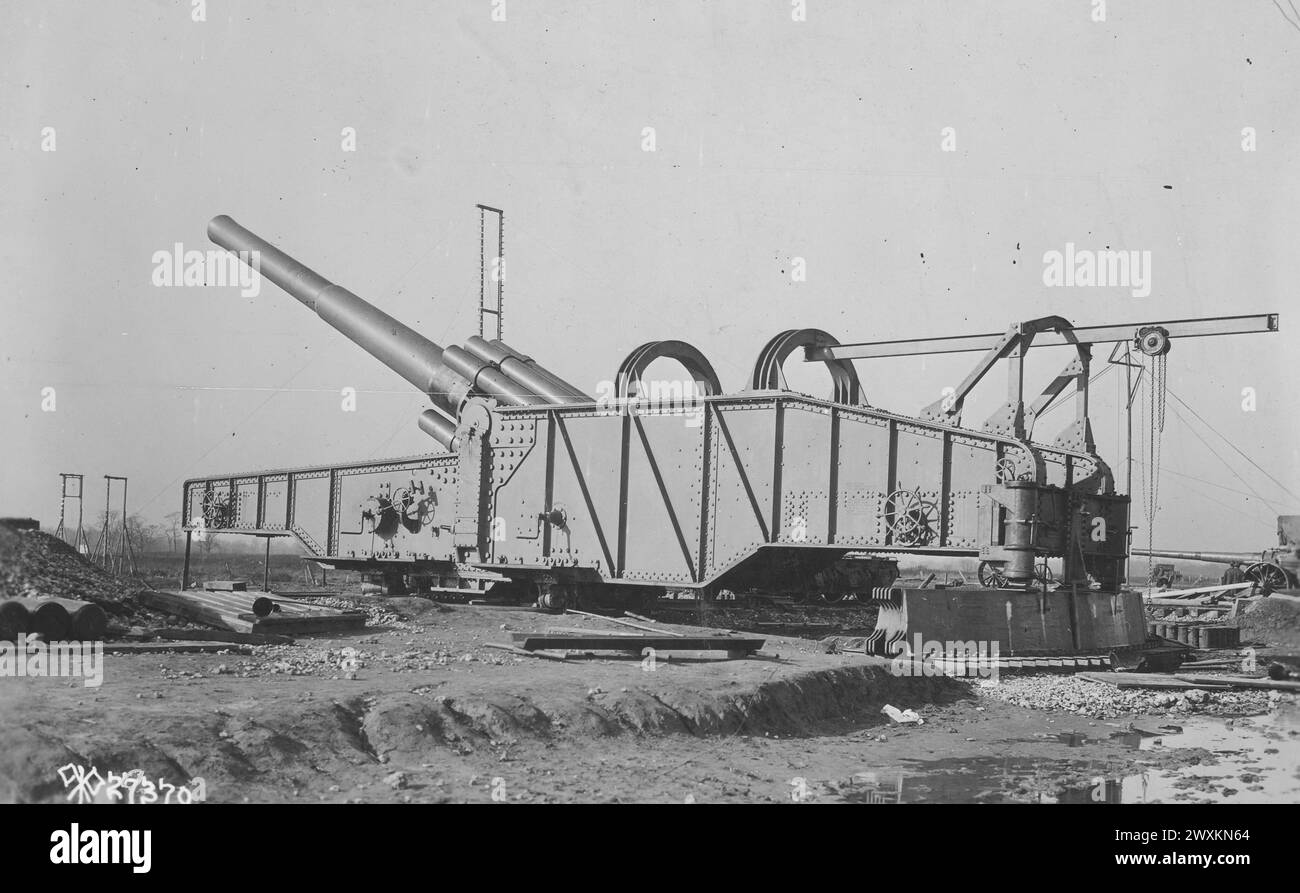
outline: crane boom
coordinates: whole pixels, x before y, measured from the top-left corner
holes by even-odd
[[[1048,331],[1041,332],[1034,339],[1034,346],[1105,343],[1134,340],[1140,330],[1156,327],[1166,330],[1168,337],[1178,338],[1260,333],[1278,331],[1278,313],[1220,317],[1157,322],[1081,327],[1074,327],[1068,333]],[[805,359],[809,361],[849,360],[950,353],[987,351],[997,347],[1007,333],[988,334],[854,343],[813,347],[806,351]]]

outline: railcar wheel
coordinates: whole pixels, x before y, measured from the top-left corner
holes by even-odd
[[[572,596],[565,587],[551,586],[544,589],[539,596],[537,602],[538,607],[554,613],[561,613],[568,607],[572,605]]]
[[[888,528],[889,539],[894,545],[913,546],[925,546],[933,540],[935,520],[938,516],[937,505],[923,497],[919,488],[912,490],[900,489],[890,494],[886,502],[885,522]]]
[[[1006,587],[1007,581],[1001,570],[1002,564],[981,561],[978,568],[978,579],[983,587],[995,589]]]
[[[1051,585],[1054,579],[1054,575],[1046,562],[1037,566],[1035,570],[1034,577],[1045,589]]]
[[[1271,590],[1283,589],[1287,588],[1288,580],[1285,572],[1278,566],[1268,562],[1258,562],[1249,566],[1244,572],[1246,578],[1262,586],[1267,585]]]

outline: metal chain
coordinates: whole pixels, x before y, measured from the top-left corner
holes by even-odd
[[[1156,369],[1160,377],[1160,386],[1157,391],[1156,421],[1159,426],[1162,434],[1165,429],[1165,403],[1166,397],[1169,392],[1169,355],[1162,354],[1156,357]]]
[[[1144,484],[1144,504],[1148,533],[1148,568],[1152,561],[1150,552],[1154,547],[1154,529],[1155,515],[1158,510],[1159,476],[1161,457],[1162,436],[1165,425],[1167,388],[1167,355],[1160,355],[1152,358],[1150,377],[1148,409],[1148,466]]]
[[[1152,383],[1155,391],[1156,431],[1152,434],[1155,447],[1153,471],[1153,513],[1158,510],[1159,500],[1159,474],[1162,456],[1162,437],[1165,426],[1167,395],[1167,355],[1162,354],[1156,358],[1155,373],[1158,380]]]

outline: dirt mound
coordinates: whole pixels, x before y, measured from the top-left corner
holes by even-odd
[[[56,597],[95,602],[111,615],[127,618],[139,611],[135,596],[142,587],[131,581],[119,578],[94,564],[60,539],[35,529],[21,529],[15,525],[0,521],[0,598],[33,597]]]
[[[220,707],[198,704],[194,690],[180,696],[182,705],[165,698],[133,700],[131,729],[123,729],[93,704],[74,707],[75,718],[57,732],[48,722],[31,720],[0,727],[0,801],[67,800],[56,771],[63,765],[142,768],[148,776],[181,785],[201,776],[212,800],[281,800],[298,794],[329,795],[367,785],[384,792],[378,780],[396,771],[414,776],[450,776],[463,765],[496,775],[526,771],[501,763],[507,755],[542,754],[562,746],[586,748],[594,742],[621,739],[632,749],[672,735],[720,739],[700,750],[725,749],[727,736],[795,736],[889,726],[879,709],[886,702],[917,707],[968,699],[968,688],[952,679],[895,677],[880,666],[859,665],[792,673],[786,677],[719,691],[621,686],[611,691],[537,685],[479,695],[453,696],[434,693],[435,686],[338,698],[301,691],[293,698],[224,697]],[[434,787],[420,799],[443,799]]]
[[[1258,643],[1300,653],[1300,602],[1290,597],[1278,595],[1265,598],[1256,603],[1248,612],[1238,618],[1237,623],[1243,643]]]

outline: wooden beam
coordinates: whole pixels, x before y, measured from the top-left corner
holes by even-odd
[[[653,628],[621,619],[572,609],[566,609],[565,613],[606,621],[646,632],[650,632],[661,635],[681,637],[685,634],[661,628]]]
[[[1179,674],[1176,678],[1203,688],[1205,683],[1218,683],[1235,688],[1285,691],[1292,692],[1300,692],[1300,682],[1294,681],[1274,680],[1267,678],[1224,676],[1211,677]]]
[[[547,649],[638,651],[647,648],[666,651],[711,651],[715,650],[749,652],[760,651],[766,639],[752,639],[726,636],[716,637],[672,638],[661,636],[583,635],[570,635],[554,636],[531,633],[514,633],[513,638],[518,645],[528,650]]]
[[[248,633],[226,630],[219,631],[170,628],[159,628],[145,631],[149,634],[158,638],[179,641],[214,641],[258,645],[281,644],[291,645],[295,643],[294,639],[288,636],[262,633]]]
[[[496,643],[484,643],[484,647],[506,651],[521,656],[534,657],[556,661],[566,661],[566,655],[539,650],[528,650],[511,645]]]

